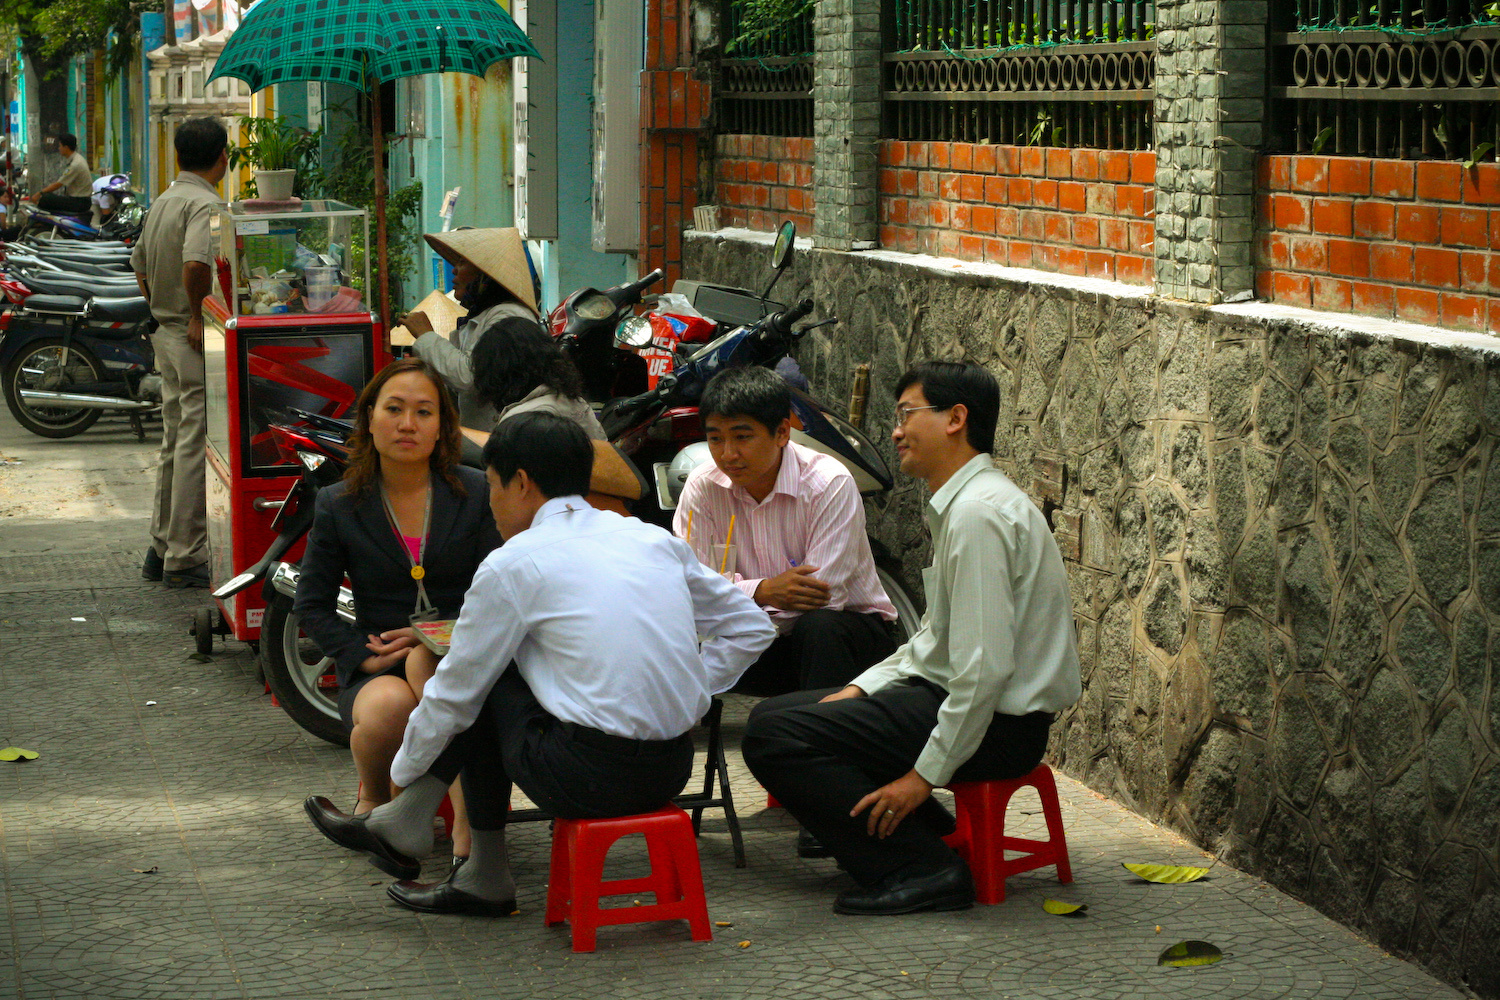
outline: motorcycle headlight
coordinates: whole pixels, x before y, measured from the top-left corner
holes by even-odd
[[[309,471],[316,471],[323,465],[326,460],[326,456],[320,454],[299,450],[297,453],[298,458],[302,465]]]

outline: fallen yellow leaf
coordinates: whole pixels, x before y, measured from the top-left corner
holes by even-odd
[[[737,947],[744,949],[749,947],[751,943],[749,940],[745,940],[738,943]]]
[[[1205,876],[1210,869],[1197,867],[1128,863],[1121,863],[1124,867],[1145,881],[1161,884],[1179,884],[1195,881]]]

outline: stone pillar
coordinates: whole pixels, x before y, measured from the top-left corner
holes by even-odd
[[[814,172],[815,217],[813,238],[815,246],[843,250],[874,249],[878,236],[877,203],[878,146],[881,122],[881,0],[820,0],[815,9],[814,102],[815,167]]]
[[[1262,143],[1266,109],[1267,0],[1158,0],[1155,118],[1156,170],[1155,284],[1158,295],[1213,304],[1254,290],[1253,254],[1255,160]]]

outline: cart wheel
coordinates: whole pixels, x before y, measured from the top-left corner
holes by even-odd
[[[201,608],[193,612],[191,633],[195,638],[197,652],[204,655],[212,654],[214,646],[214,608]]]

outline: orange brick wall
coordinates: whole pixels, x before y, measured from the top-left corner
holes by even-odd
[[[748,135],[721,135],[717,137],[716,199],[720,209],[720,224],[766,232],[775,231],[784,220],[796,222],[799,235],[811,235],[813,222],[813,140],[809,138],[788,138]]]
[[[932,254],[1150,285],[1153,271],[1155,153],[929,142],[883,141],[880,149],[879,198],[880,242],[885,249]]]
[[[1264,156],[1259,165],[1257,293],[1263,299],[1299,306],[1395,318],[1461,330],[1500,332],[1500,164],[1486,163],[1469,170],[1454,162],[1383,160],[1358,157]]]
[[[639,269],[642,274],[659,267],[666,271],[665,281],[658,287],[667,288],[682,274],[682,232],[690,224],[697,199],[700,161],[699,146],[711,108],[712,94],[707,84],[694,76],[686,3],[679,0],[646,0],[646,67],[641,74],[640,147],[641,219]]]

